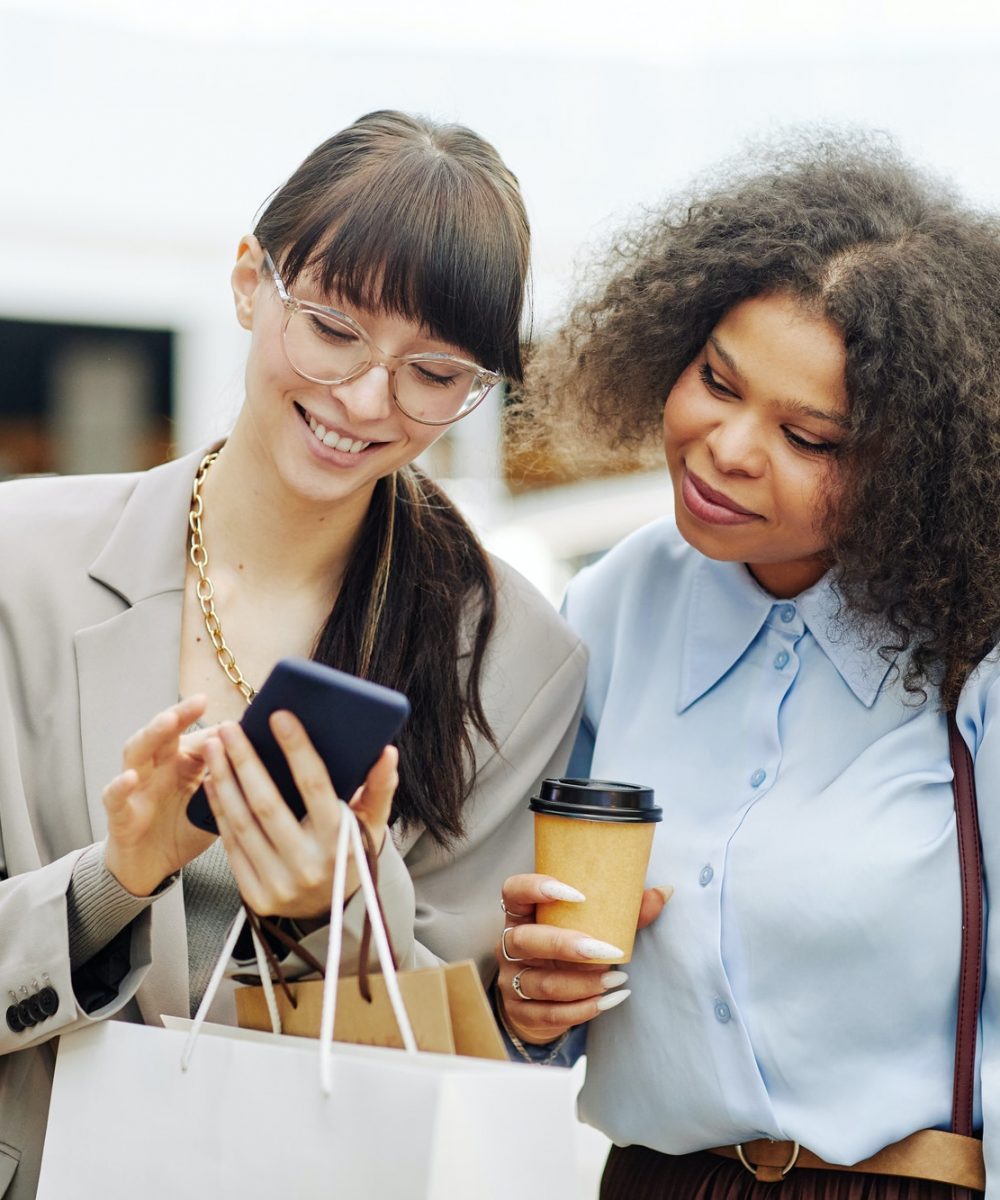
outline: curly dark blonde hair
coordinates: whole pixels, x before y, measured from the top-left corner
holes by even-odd
[[[843,331],[851,429],[840,456],[843,486],[829,518],[830,553],[846,616],[867,625],[884,658],[898,659],[906,691],[926,699],[928,686],[939,688],[943,708],[953,708],[968,675],[996,643],[1000,627],[1000,221],[965,208],[945,187],[908,166],[888,142],[869,135],[796,138],[739,161],[693,198],[676,199],[621,236],[596,270],[597,287],[575,306],[563,328],[533,356],[526,387],[509,413],[514,444],[545,444],[579,460],[658,442],[664,399],[724,314],[742,300],[767,293],[788,293]]]

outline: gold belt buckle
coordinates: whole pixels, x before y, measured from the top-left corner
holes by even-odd
[[[765,1164],[752,1164],[746,1157],[742,1144],[736,1144],[735,1148],[738,1159],[745,1169],[754,1176],[757,1181],[774,1183],[782,1181],[796,1164],[800,1151],[800,1145],[797,1141],[793,1141],[790,1156],[787,1162],[783,1167]]]

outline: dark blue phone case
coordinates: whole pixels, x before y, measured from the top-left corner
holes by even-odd
[[[297,716],[327,768],[336,793],[342,800],[350,800],[387,744],[393,741],[410,713],[409,701],[401,693],[309,660],[287,657],[276,665],[239,723],[289,807],[300,821],[305,814],[305,806],[284,755],[270,730],[268,719],[276,710],[288,710]],[[214,834],[218,830],[203,788],[199,788],[188,804],[187,815],[193,824]]]

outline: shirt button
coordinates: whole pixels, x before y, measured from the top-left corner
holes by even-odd
[[[785,623],[790,623],[795,618],[796,612],[795,607],[790,604],[782,605],[779,611],[781,621]]]
[[[753,788],[758,788],[763,783],[766,778],[766,770],[759,768],[754,771],[750,778],[750,783]]]
[[[719,1022],[725,1024],[731,1020],[732,1015],[729,1005],[723,1001],[719,1000],[714,1004],[714,1015]]]
[[[699,874],[699,882],[702,887],[707,886],[712,880],[714,876],[714,871],[711,865],[706,864],[701,870]]]
[[[774,667],[779,670],[783,669],[789,661],[789,655],[787,651],[783,650],[776,655],[774,662]]]

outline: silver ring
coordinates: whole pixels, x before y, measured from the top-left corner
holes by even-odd
[[[502,895],[500,901],[500,906],[505,916],[521,920],[530,920],[533,914],[531,913],[520,913],[507,908]]]
[[[521,968],[513,977],[511,983],[512,988],[516,995],[522,1000],[526,1001],[532,999],[525,995],[522,989],[521,982],[521,977],[528,968]]]
[[[506,945],[506,935],[510,932],[512,927],[505,927],[502,932],[501,937],[501,947],[504,958],[509,962],[519,962],[526,960],[519,957],[511,956]]]

